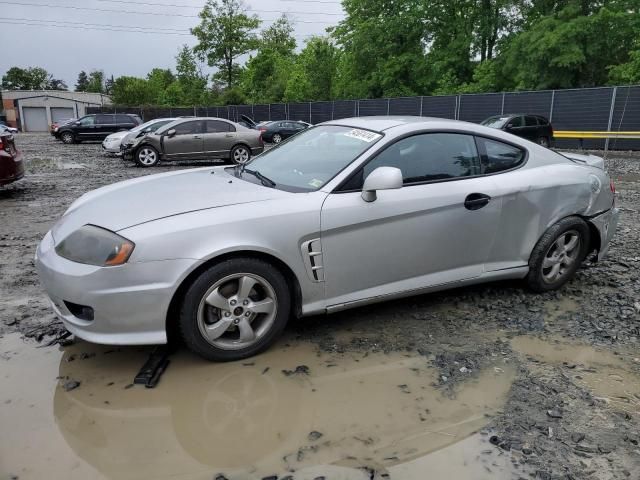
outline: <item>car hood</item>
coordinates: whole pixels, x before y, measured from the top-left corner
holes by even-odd
[[[106,140],[121,140],[127,136],[130,132],[128,131],[123,131],[121,132],[112,133],[106,137]]]
[[[195,211],[239,204],[247,204],[291,196],[291,193],[266,187],[242,180],[225,172],[225,167],[208,167],[147,176],[110,185],[85,194],[72,204],[52,230],[53,239],[57,243],[83,225],[90,224],[105,228],[114,232],[140,224],[167,217]]]

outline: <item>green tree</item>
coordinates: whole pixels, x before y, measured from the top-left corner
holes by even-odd
[[[630,52],[630,60],[625,63],[611,67],[609,74],[611,84],[636,84],[640,83],[640,49]]]
[[[53,77],[54,76],[50,75],[48,77],[46,89],[51,90],[67,91],[68,87],[65,81],[60,79],[53,78]]]
[[[508,88],[532,89],[587,87],[605,85],[609,79],[609,71],[614,66],[623,64],[629,60],[629,47],[640,34],[638,7],[629,8],[626,2],[610,1],[606,7],[595,8],[587,2],[571,2],[559,12],[541,17],[530,24],[527,28],[511,37],[505,46],[502,60],[504,64],[501,74],[511,82]]]
[[[185,105],[195,105],[202,104],[206,93],[207,81],[207,77],[203,74],[199,63],[195,54],[187,45],[183,45],[176,57],[176,78],[179,88],[173,88],[173,96],[179,91],[183,92],[180,104]]]
[[[343,0],[343,6],[347,17],[332,31],[338,45],[344,50],[338,65],[339,71],[336,83],[336,94],[340,97],[378,97],[400,93],[405,94],[416,94],[422,92],[426,75],[424,23],[426,12],[426,1],[398,0],[391,2],[382,2],[378,0]]]
[[[294,65],[296,42],[293,36],[293,26],[287,17],[283,15],[269,27],[261,32],[260,46],[256,55],[250,57],[242,74],[241,88],[252,103],[270,103],[282,101],[291,71]]]
[[[88,82],[86,90],[87,92],[98,93],[104,93],[104,72],[100,70],[92,70],[88,76]]]
[[[258,28],[261,22],[257,16],[247,14],[247,10],[242,0],[207,0],[204,8],[199,15],[201,23],[190,31],[199,41],[194,50],[202,60],[206,60],[209,66],[219,68],[216,78],[225,82],[228,89],[236,84],[239,76],[240,68],[237,62],[238,57],[247,54],[258,47],[257,35],[253,31]]]
[[[122,76],[115,79],[113,87],[113,100],[115,104],[133,106],[150,105],[154,103],[154,97],[149,86],[148,82],[144,79],[128,76]]]
[[[49,88],[51,77],[47,71],[40,67],[31,67],[27,68],[11,67],[2,78],[2,88],[9,90],[43,90]]]
[[[285,95],[286,101],[314,101],[331,99],[335,80],[337,64],[337,50],[328,38],[314,37],[307,42],[305,47],[297,57],[295,66],[287,84]]]
[[[111,75],[111,77],[105,80],[104,93],[107,95],[112,95],[113,93],[114,84],[115,80],[113,75]]]
[[[78,75],[77,81],[76,82],[75,91],[78,92],[83,92],[87,91],[87,90],[89,83],[88,77],[85,71],[83,69]]]
[[[170,69],[153,68],[147,75],[146,82],[147,80],[148,87],[153,98],[153,103],[159,104],[163,104],[165,90],[175,81],[175,77]]]

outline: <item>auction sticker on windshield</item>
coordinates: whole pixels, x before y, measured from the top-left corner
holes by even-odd
[[[358,129],[352,129],[352,130],[344,134],[345,136],[362,140],[368,143],[372,142],[380,138],[381,136],[380,134],[366,130]]]

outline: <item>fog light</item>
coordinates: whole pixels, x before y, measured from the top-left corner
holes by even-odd
[[[94,321],[94,310],[92,307],[76,304],[68,301],[64,301],[67,308],[71,313],[71,314],[80,319],[86,321]]]

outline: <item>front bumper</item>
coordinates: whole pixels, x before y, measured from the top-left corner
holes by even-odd
[[[166,316],[171,299],[181,280],[183,273],[188,270],[193,260],[184,259],[126,264],[118,267],[100,267],[73,262],[61,257],[55,252],[53,236],[48,232],[38,247],[35,259],[40,281],[49,297],[56,315],[62,320],[68,330],[79,337],[93,343],[123,345],[161,344],[167,342],[166,329]],[[81,319],[72,314],[64,301],[91,307],[94,312],[94,319],[90,321]]]
[[[605,257],[609,250],[611,240],[615,233],[619,220],[620,210],[615,207],[607,211],[590,219],[590,221],[597,229],[600,235],[600,248],[598,254],[598,261]]]
[[[108,153],[117,154],[119,155],[121,152],[120,143],[116,142],[107,142],[106,140],[102,142],[102,148],[104,152]]]

